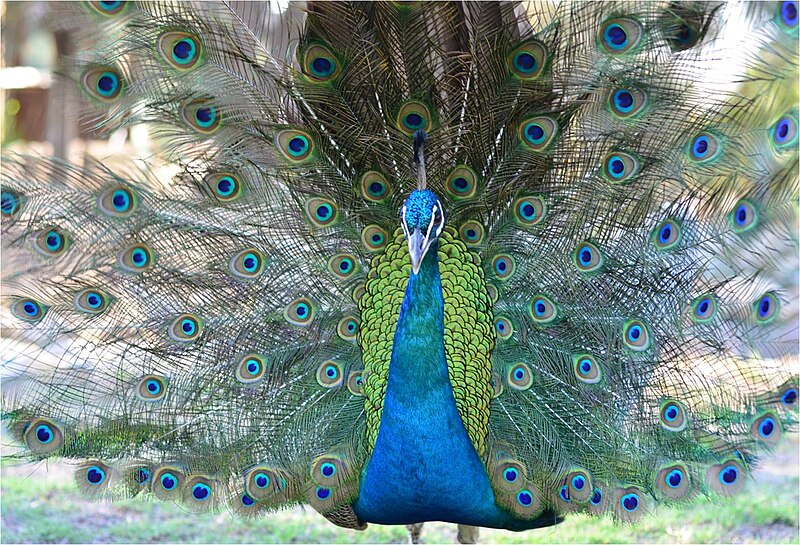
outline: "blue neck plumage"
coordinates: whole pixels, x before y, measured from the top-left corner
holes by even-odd
[[[438,263],[438,248],[435,242],[425,257],[419,273],[410,277],[403,301],[395,335],[383,412],[376,444],[371,458],[362,475],[360,495],[354,507],[362,521],[383,524],[405,524],[430,520],[438,520],[496,527],[505,526],[507,516],[497,508],[485,469],[468,436],[456,407],[448,372],[444,343],[444,306]]]

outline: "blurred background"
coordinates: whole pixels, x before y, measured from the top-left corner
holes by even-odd
[[[78,495],[69,463],[19,464],[3,457],[0,478],[2,520],[0,542],[5,543],[311,543],[406,543],[405,528],[373,526],[358,533],[334,527],[313,510],[294,509],[256,521],[235,519],[226,514],[198,515],[185,512],[180,506],[156,503],[139,498],[111,503],[90,501]],[[3,152],[14,151],[58,156],[82,164],[87,154],[108,163],[151,156],[152,146],[146,127],[140,126],[127,127],[100,139],[79,121],[80,98],[74,85],[58,76],[60,63],[73,52],[74,44],[69,33],[50,31],[48,2],[30,1],[22,2],[0,2],[2,21],[2,61],[0,65],[0,94]],[[797,434],[785,438],[776,455],[758,469],[742,495],[727,501],[701,500],[687,507],[660,507],[636,526],[617,525],[610,518],[593,519],[573,515],[558,527],[515,534],[496,530],[482,530],[481,543],[799,543],[800,539],[800,473]],[[455,525],[430,522],[423,531],[422,540],[428,543],[455,542]],[[8,436],[2,436],[3,454],[13,451]]]

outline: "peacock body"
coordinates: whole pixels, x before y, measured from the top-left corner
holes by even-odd
[[[344,528],[441,520],[466,525],[522,530],[555,524],[576,510],[633,522],[659,503],[682,502],[703,494],[730,495],[742,487],[754,462],[797,422],[797,106],[797,9],[793,1],[743,6],[737,13],[746,23],[746,40],[765,52],[742,63],[754,93],[704,74],[734,53],[719,44],[735,7],[714,2],[660,3],[309,3],[276,16],[266,4],[92,2],[63,6],[58,22],[87,41],[72,70],[99,130],[147,123],[165,159],[181,169],[170,185],[159,182],[157,160],[117,173],[92,160],[82,167],[42,157],[8,157],[4,162],[2,198],[4,264],[3,417],[25,448],[24,458],[79,458],[75,481],[85,493],[101,496],[148,495],[203,511],[228,507],[244,517],[303,502]]]

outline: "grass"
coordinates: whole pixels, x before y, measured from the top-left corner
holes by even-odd
[[[133,499],[110,502],[96,502],[80,496],[66,465],[37,466],[5,466],[2,470],[2,527],[0,537],[2,543],[401,543],[407,540],[404,528],[372,525],[363,533],[336,528],[312,510],[293,509],[255,520],[236,519],[226,513],[201,515],[186,512],[178,505]],[[607,517],[596,519],[574,514],[558,527],[519,533],[482,529],[480,541],[488,543],[799,543],[800,479],[798,475],[797,442],[794,436],[782,446],[777,457],[759,470],[743,494],[728,500],[700,500],[688,506],[656,508],[653,514],[633,526],[617,524]],[[456,529],[453,524],[427,523],[423,531],[423,543],[454,543]]]

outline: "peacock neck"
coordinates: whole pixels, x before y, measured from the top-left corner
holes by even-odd
[[[429,250],[418,273],[409,279],[396,328],[383,410],[375,448],[362,476],[360,493],[354,507],[362,521],[383,524],[404,524],[432,520],[439,520],[487,526],[502,526],[506,516],[498,511],[484,465],[478,456],[458,413],[448,373],[444,341],[444,306],[438,259],[438,248],[435,243]]]

